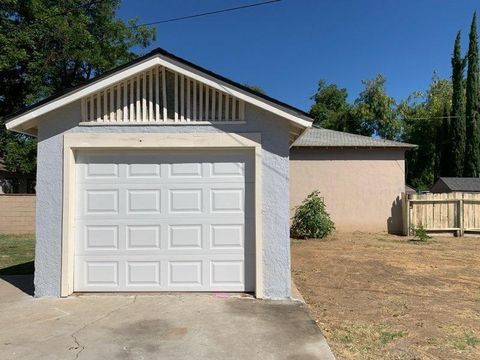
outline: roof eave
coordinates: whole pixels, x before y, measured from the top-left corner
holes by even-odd
[[[409,150],[414,148],[418,146],[414,145],[406,146],[396,146],[398,145],[392,146],[363,146],[341,145],[294,145],[290,148],[299,148],[322,149],[385,149],[383,150],[388,149],[392,150],[398,149],[405,150]]]
[[[195,79],[221,91],[226,91],[231,95],[253,105],[258,106],[290,121],[304,128],[311,127],[313,120],[304,112],[267,96],[253,92],[244,86],[207,70],[167,52],[162,49],[157,49],[146,55],[96,78],[86,83],[46,99],[26,109],[22,112],[12,115],[5,124],[7,129],[19,132],[29,129],[28,123],[37,118],[54,110],[91,94],[144,70],[156,65],[160,65]]]

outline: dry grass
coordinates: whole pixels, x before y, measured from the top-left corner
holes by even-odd
[[[480,237],[436,237],[424,243],[410,241],[406,238],[388,235],[354,233],[350,234],[336,234],[323,240],[292,241],[292,268],[294,280],[311,308],[329,343],[338,359],[480,359]]]

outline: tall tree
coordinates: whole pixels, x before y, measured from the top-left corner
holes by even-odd
[[[347,101],[348,94],[346,88],[340,88],[335,84],[329,84],[324,80],[320,80],[318,83],[318,88],[316,93],[310,98],[315,101],[310,110],[310,113],[314,119],[314,124],[327,128],[342,131],[347,131],[345,123],[346,115],[350,107]]]
[[[443,112],[441,120],[441,126],[438,126],[437,131],[436,155],[434,179],[436,179],[440,176],[459,176],[452,174],[452,159],[453,155],[451,147],[452,141],[452,132],[450,129],[452,123],[450,117],[449,111],[447,102],[445,103]]]
[[[462,59],[461,52],[461,32],[458,32],[455,40],[452,59],[451,58],[452,74],[452,103],[450,123],[450,133],[448,146],[450,157],[448,160],[449,168],[442,171],[442,176],[448,176],[459,177],[463,176],[464,168],[466,140],[465,106],[464,81],[463,77],[465,66],[465,59]]]
[[[386,139],[393,140],[399,138],[400,132],[400,124],[398,120],[396,109],[396,103],[394,99],[387,94],[385,87],[386,79],[379,73],[375,78],[362,81],[364,88],[355,101],[354,105],[351,112],[353,118],[361,121],[362,127],[369,135],[376,135]]]
[[[476,177],[480,175],[480,139],[479,116],[480,97],[479,90],[479,69],[478,46],[478,41],[476,11],[473,16],[469,37],[469,45],[467,57],[468,66],[466,88],[466,109],[465,113],[466,117],[466,145],[464,169],[463,175],[467,177]]]
[[[441,144],[445,141],[450,141],[442,138],[446,127],[448,127],[448,122],[444,122],[446,109],[450,109],[452,96],[452,85],[450,79],[441,79],[434,73],[433,77],[428,90],[424,92],[415,92],[399,104],[397,109],[402,125],[402,140],[410,143],[417,144],[418,148],[410,150],[406,153],[407,167],[407,179],[408,183],[419,189],[428,190],[436,179],[435,177],[438,172],[442,173],[442,166],[448,167],[448,163],[444,163],[441,152]]]
[[[26,164],[32,160],[32,151],[19,152],[22,147],[32,150],[29,137],[6,132],[2,120],[6,115],[56,92],[80,83],[132,59],[137,55],[130,49],[136,47],[143,48],[149,45],[154,38],[154,29],[146,27],[138,27],[136,20],[123,21],[115,18],[115,13],[119,6],[121,0],[64,0],[60,1],[44,0],[27,1],[13,0],[1,0],[0,5],[0,69],[0,156],[10,159],[6,163],[9,170],[17,172],[30,172],[35,170],[34,164]]]

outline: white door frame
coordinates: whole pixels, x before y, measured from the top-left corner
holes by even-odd
[[[63,198],[62,231],[61,292],[62,298],[73,294],[74,277],[75,205],[75,163],[75,152],[79,150],[122,150],[135,149],[154,150],[205,149],[243,149],[253,151],[255,156],[254,168],[255,186],[255,199],[254,203],[255,221],[255,296],[263,299],[263,271],[262,220],[261,211],[262,207],[261,170],[262,164],[261,149],[261,135],[257,133],[210,133],[160,134],[124,133],[120,134],[104,133],[66,133],[64,137],[63,160]]]

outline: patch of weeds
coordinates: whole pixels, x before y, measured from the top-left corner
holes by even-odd
[[[383,345],[387,345],[388,344],[397,338],[400,338],[404,336],[404,333],[401,331],[394,331],[394,332],[382,330],[380,332],[380,341]]]
[[[339,338],[341,342],[348,344],[351,344],[352,343],[354,339],[352,335],[350,334],[346,334],[344,335]]]
[[[480,338],[476,337],[472,332],[467,332],[469,333],[465,333],[461,336],[454,338],[452,342],[453,346],[458,350],[465,350],[468,348],[466,347],[471,347],[476,348],[479,344],[480,346]]]
[[[425,242],[430,239],[431,239],[431,236],[429,236],[426,230],[422,224],[418,224],[420,225],[413,225],[411,226],[411,230],[414,236],[412,240],[413,241]]]
[[[345,322],[340,327],[335,329],[332,331],[333,339],[341,347],[345,350],[352,356],[356,358],[373,359],[380,358],[384,355],[385,347],[395,340],[405,336],[406,332],[396,330],[384,324],[366,323],[361,324],[350,322]]]

